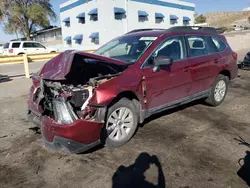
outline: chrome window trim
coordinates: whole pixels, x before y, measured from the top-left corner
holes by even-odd
[[[180,36],[184,37],[186,47],[185,48],[189,47],[187,43],[187,41],[186,37],[189,36],[196,36],[207,37],[211,37],[211,38],[213,37],[221,41],[225,44],[226,48],[222,51],[218,52],[205,55],[198,56],[192,57],[188,57],[188,54],[186,53],[186,57],[186,58],[176,61],[173,63],[177,63],[181,61],[186,60],[202,57],[208,56],[211,55],[220,54],[226,51],[230,46],[221,39],[216,36],[212,35],[208,35],[194,34],[186,34],[182,35],[178,35],[172,36],[162,41],[150,54],[147,58],[142,64],[140,67],[140,69],[152,68],[151,67],[153,66],[150,66],[144,67],[145,64],[151,56],[159,46],[167,40],[172,38]],[[186,49],[186,51],[187,53],[188,51],[188,49]]]

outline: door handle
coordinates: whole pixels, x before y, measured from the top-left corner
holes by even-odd
[[[219,61],[219,59],[214,59],[215,60],[213,60],[215,64],[216,62],[216,65]]]
[[[190,72],[191,71],[189,67],[186,67],[182,70],[185,72]]]

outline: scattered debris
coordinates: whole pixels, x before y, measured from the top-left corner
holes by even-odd
[[[36,126],[37,127],[31,127],[28,129],[34,132],[36,133],[34,134],[41,134],[41,132],[40,128]]]
[[[37,167],[36,174],[38,174],[39,173],[40,165]]]
[[[5,138],[9,136],[7,135],[2,135],[4,136],[0,136],[0,140],[2,138]]]

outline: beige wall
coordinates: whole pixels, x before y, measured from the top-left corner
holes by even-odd
[[[250,31],[239,31],[237,32],[233,32],[224,34],[229,44],[233,50],[237,52],[241,51],[245,51],[246,50],[250,51]]]

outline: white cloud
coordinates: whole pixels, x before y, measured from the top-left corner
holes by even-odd
[[[250,7],[247,7],[242,10],[244,11],[250,11]]]

